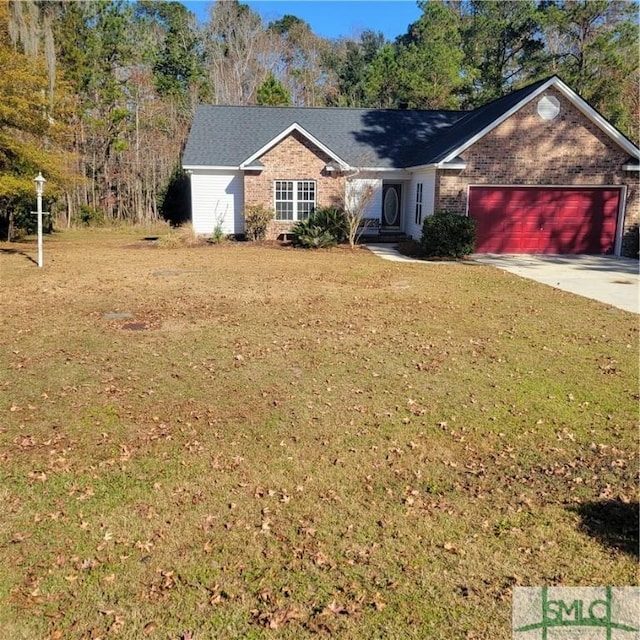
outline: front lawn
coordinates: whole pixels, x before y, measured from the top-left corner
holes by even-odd
[[[0,636],[18,639],[129,638],[299,638],[327,635],[343,638],[416,638],[505,640],[511,637],[511,589],[516,585],[637,585],[638,323],[634,315],[472,263],[399,264],[382,261],[363,249],[312,252],[246,244],[175,248],[154,246],[134,230],[66,232],[45,240],[45,269],[33,265],[34,244],[0,245],[2,311],[0,425]]]

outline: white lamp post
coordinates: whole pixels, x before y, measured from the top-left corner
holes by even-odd
[[[37,197],[37,212],[31,212],[37,214],[38,252],[38,267],[43,267],[43,241],[42,218],[43,214],[42,207],[42,198],[44,190],[45,179],[39,171],[38,176],[34,179]]]

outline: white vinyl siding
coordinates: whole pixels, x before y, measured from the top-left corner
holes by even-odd
[[[274,202],[275,216],[276,220],[287,221],[303,220],[308,218],[315,208],[316,204],[316,185],[315,181],[309,180],[277,180],[274,184]]]
[[[357,206],[358,199],[371,187],[373,192],[366,206],[363,218],[370,218],[380,221],[382,212],[382,194],[383,180],[372,178],[355,178],[346,181],[346,202],[348,207]]]
[[[191,175],[192,222],[195,234],[211,234],[219,222],[224,234],[240,234],[244,233],[243,211],[244,207],[244,177],[242,172],[220,170],[213,172],[194,170]]]
[[[435,185],[436,169],[426,169],[415,173],[412,177],[409,188],[410,199],[409,202],[414,202],[413,215],[406,215],[405,232],[415,240],[419,240],[422,236],[422,225],[426,217],[432,215],[434,211]],[[418,184],[422,185],[421,190],[421,206],[418,208]]]

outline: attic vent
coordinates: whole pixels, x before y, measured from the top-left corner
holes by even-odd
[[[541,119],[546,120],[552,120],[560,113],[560,103],[558,99],[553,96],[544,96],[539,100],[537,107],[537,112]]]

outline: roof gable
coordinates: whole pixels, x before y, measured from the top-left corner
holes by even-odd
[[[307,140],[327,154],[331,159],[336,161],[342,167],[347,168],[348,164],[336,154],[332,150],[311,134],[296,122],[289,126],[252,154],[240,164],[240,168],[245,168],[252,165],[255,166],[258,159],[265,153],[277,145],[288,136],[295,131],[304,136]]]
[[[426,162],[439,165],[450,162],[479,140],[485,136],[530,102],[552,86],[561,93],[581,112],[624,150],[635,157],[640,157],[640,150],[619,131],[577,94],[573,91],[556,75],[528,86],[476,109],[461,119],[439,138],[433,144]]]

